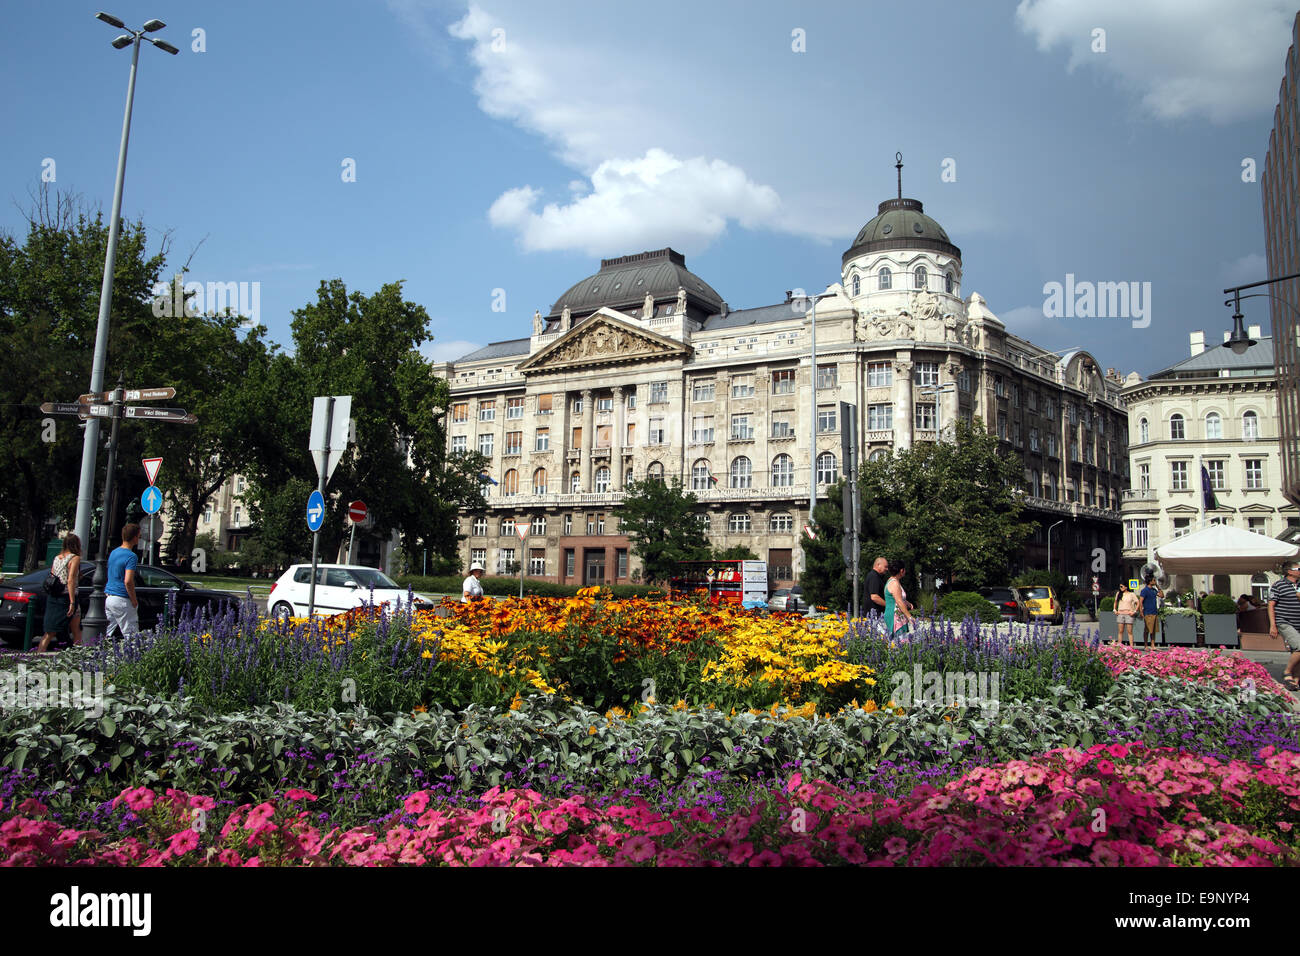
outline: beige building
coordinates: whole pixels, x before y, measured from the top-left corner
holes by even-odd
[[[864,458],[936,439],[958,418],[980,417],[1003,439],[1003,452],[1024,462],[1024,498],[1040,529],[1016,570],[1045,566],[1050,533],[1056,568],[1085,575],[1095,548],[1119,554],[1120,494],[1127,485],[1127,418],[1121,406],[1119,374],[1101,370],[1087,352],[1053,355],[1010,333],[976,292],[963,297],[961,252],[916,199],[885,200],[842,257],[837,279],[816,306],[816,369],[811,362],[813,307],[799,290],[773,305],[735,311],[670,248],[602,261],[600,270],[562,292],[546,315],[534,314],[532,336],[493,344],[438,368],[453,388],[447,435],[451,450],[477,450],[490,460],[486,511],[463,514],[461,555],[498,574],[523,562],[526,575],[570,583],[636,581],[638,564],[616,521],[624,486],[635,477],[679,478],[700,499],[699,517],[715,547],[746,546],[768,562],[774,584],[797,579],[801,569],[799,534],[808,520],[810,484],[822,500],[842,472],[839,401],[856,404]],[[524,521],[531,526],[526,542],[515,534]]]
[[[1133,373],[1122,391],[1128,406],[1133,487],[1123,495],[1124,562],[1128,577],[1137,577],[1156,548],[1207,523],[1220,523],[1275,537],[1300,523],[1300,511],[1284,494],[1273,343],[1256,325],[1247,332],[1258,343],[1239,356],[1222,344],[1206,346],[1204,332],[1191,332],[1191,357],[1143,380]],[[1182,575],[1164,583],[1179,589],[1238,595],[1267,590],[1268,575],[1217,575],[1210,577]],[[1202,466],[1213,489],[1217,507],[1204,512]]]

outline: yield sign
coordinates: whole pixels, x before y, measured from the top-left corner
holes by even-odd
[[[526,541],[529,535],[531,526],[531,522],[526,521],[516,523],[516,534],[522,542]]]
[[[155,484],[156,477],[163,460],[160,456],[156,458],[150,458],[142,459],[142,463],[144,467],[148,481],[151,486]]]

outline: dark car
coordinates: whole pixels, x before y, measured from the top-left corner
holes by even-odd
[[[238,596],[229,593],[200,589],[184,581],[167,571],[151,566],[140,565],[136,569],[136,593],[139,604],[138,613],[140,629],[154,628],[165,614],[169,595],[175,594],[175,607],[177,616],[188,606],[197,610],[205,607],[216,613],[224,606],[239,600]],[[46,597],[41,585],[48,574],[48,568],[44,568],[0,582],[0,641],[22,648],[29,604],[33,612],[32,633],[32,647],[39,641],[43,632],[43,619]],[[81,566],[78,600],[84,619],[92,589],[95,562],[83,560]]]
[[[993,587],[991,588],[981,588],[978,593],[987,600],[997,606],[1002,616],[1002,621],[1027,622],[1027,609],[1017,589],[1009,587]]]

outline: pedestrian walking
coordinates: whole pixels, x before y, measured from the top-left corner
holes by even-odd
[[[866,579],[866,591],[871,605],[866,610],[884,614],[887,603],[885,589],[889,566],[888,560],[882,556],[878,556],[874,561]]]
[[[1300,563],[1291,563],[1286,566],[1283,577],[1274,582],[1270,591],[1268,606],[1270,623],[1270,635],[1280,637],[1291,654],[1284,671],[1284,683],[1287,689],[1293,692],[1300,690],[1296,672],[1300,659]]]
[[[467,603],[484,597],[484,591],[480,582],[484,572],[484,567],[480,562],[476,561],[471,564],[469,575],[464,579],[462,589],[462,602]]]
[[[1142,611],[1144,627],[1144,646],[1148,648],[1155,647],[1155,636],[1159,626],[1158,610],[1159,592],[1155,587],[1155,577],[1148,577],[1144,587],[1139,593],[1142,603]]]
[[[107,636],[112,636],[116,630],[119,637],[131,637],[139,633],[138,600],[136,593],[136,570],[140,562],[136,550],[140,534],[140,525],[128,522],[122,529],[122,544],[110,553],[107,564],[107,583],[105,587],[105,610],[108,621]]]
[[[1128,645],[1133,648],[1133,628],[1140,605],[1139,597],[1130,589],[1126,583],[1121,582],[1115,600],[1115,609],[1118,628],[1117,638],[1115,644],[1122,644],[1126,633],[1128,638]]]
[[[47,594],[43,625],[44,634],[38,646],[38,652],[47,652],[53,643],[62,633],[71,631],[74,646],[82,643],[77,596],[77,585],[80,579],[81,546],[79,537],[73,532],[64,537],[62,550],[51,563],[50,575],[61,583],[61,591]]]
[[[889,637],[908,632],[914,623],[914,619],[911,613],[911,606],[906,599],[906,593],[902,586],[901,581],[906,569],[905,564],[900,561],[889,566],[888,570],[889,576],[885,586],[886,594],[886,603],[884,613],[885,626]]]

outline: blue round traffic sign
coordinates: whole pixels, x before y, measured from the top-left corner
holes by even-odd
[[[322,495],[319,490],[314,490],[309,497],[307,505],[307,522],[309,530],[313,532],[319,531],[323,524],[325,508],[325,503]]]
[[[163,496],[157,487],[151,485],[141,495],[141,504],[143,509],[146,514],[156,514],[160,509],[162,502]]]

